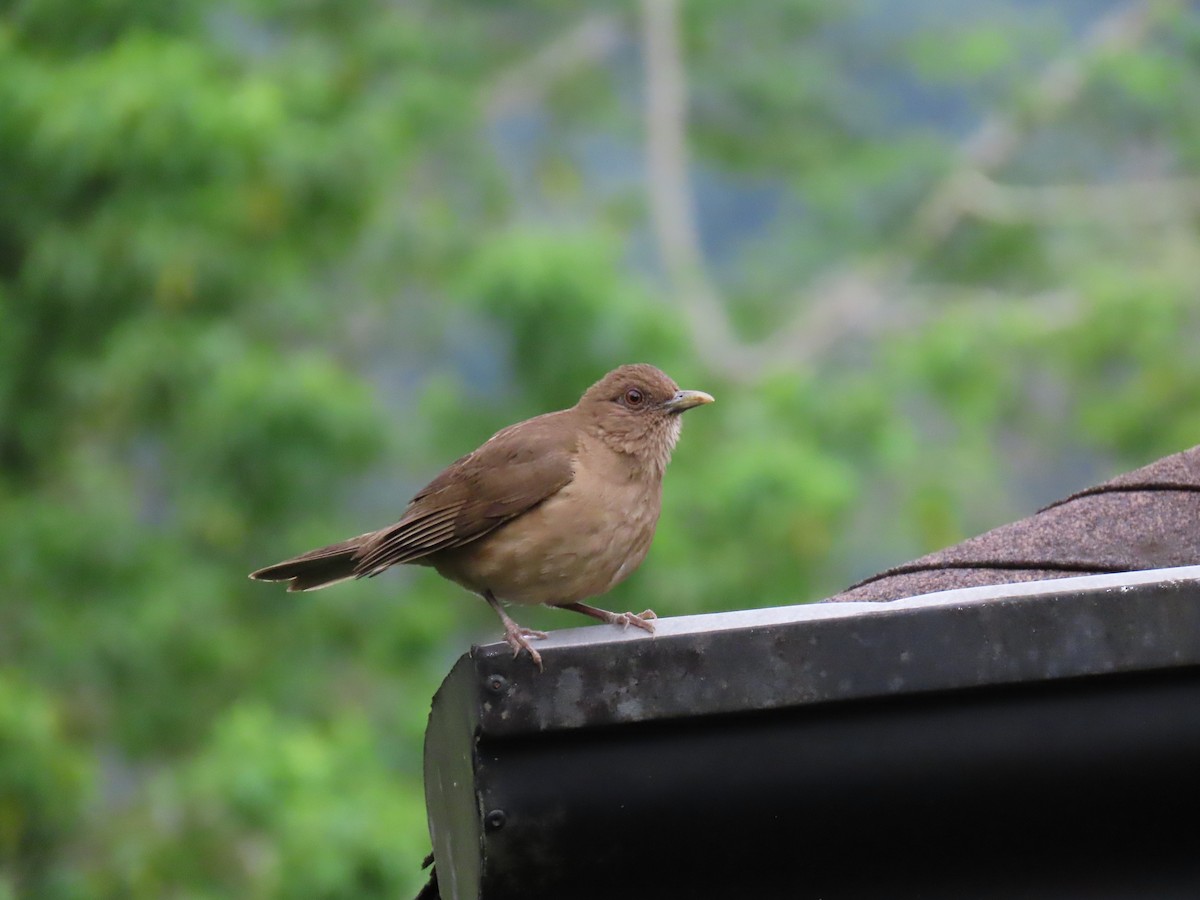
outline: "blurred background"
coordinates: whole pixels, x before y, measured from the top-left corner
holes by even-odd
[[[432,691],[470,642],[499,639],[498,621],[483,603],[422,569],[300,596],[245,579],[251,568],[394,521],[416,488],[506,423],[573,403],[586,386],[621,362],[650,361],[719,403],[690,415],[667,479],[664,511],[650,560],[603,605],[669,615],[815,601],[870,573],[1027,514],[1070,491],[1200,442],[1200,11],[1195,3],[1080,0],[776,0],[770,3],[652,0],[636,3],[193,0],[0,1],[0,898],[388,898],[416,891],[427,843],[421,787],[421,739]],[[566,612],[530,611],[521,623],[551,629],[587,624]]]

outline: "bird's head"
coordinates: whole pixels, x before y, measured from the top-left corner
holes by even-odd
[[[611,371],[586,391],[579,402],[578,409],[588,417],[588,425],[610,448],[633,457],[660,476],[665,468],[680,434],[682,413],[694,407],[713,402],[713,397],[701,391],[683,390],[661,370],[646,364],[628,364]]]

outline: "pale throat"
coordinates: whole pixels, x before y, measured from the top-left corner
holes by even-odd
[[[639,468],[656,477],[661,478],[670,460],[681,433],[682,423],[680,415],[672,415],[667,418],[638,424],[643,427],[617,430],[598,428],[598,435],[610,448],[631,458]]]

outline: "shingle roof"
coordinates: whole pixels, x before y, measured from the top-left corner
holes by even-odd
[[[1200,445],[1069,496],[1029,517],[992,530],[971,539],[879,573],[830,598],[834,601],[884,601],[957,588],[1040,580],[1084,574],[1096,574],[1200,564]]]

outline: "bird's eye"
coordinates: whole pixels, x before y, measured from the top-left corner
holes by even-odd
[[[635,388],[629,388],[624,395],[624,400],[627,405],[634,407],[641,405],[644,400],[644,396],[642,392]]]

